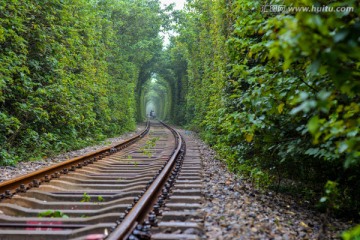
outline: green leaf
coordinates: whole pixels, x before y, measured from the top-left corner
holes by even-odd
[[[319,117],[317,116],[315,116],[311,118],[308,122],[307,126],[310,133],[315,134],[316,134],[320,127],[319,121]]]
[[[343,240],[359,240],[360,238],[360,225],[356,225],[356,226],[342,233],[342,236]]]
[[[278,105],[277,109],[280,114],[282,113],[285,105],[286,104],[282,103]]]

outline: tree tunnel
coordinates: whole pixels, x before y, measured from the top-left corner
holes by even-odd
[[[187,116],[186,115],[186,98],[185,98],[187,90],[187,73],[186,75],[187,64],[180,49],[172,49],[171,47],[162,50],[160,54],[155,57],[148,65],[141,69],[135,95],[137,104],[137,121],[140,122],[144,120],[149,114],[152,109],[154,111],[158,119],[177,124],[185,124]]]
[[[140,106],[140,110],[141,118],[143,119],[150,115],[150,112],[153,111],[157,119],[164,120],[170,120],[170,114],[172,106],[172,93],[171,88],[169,83],[159,75],[155,74],[151,74],[153,75],[142,85],[141,90],[139,102]]]

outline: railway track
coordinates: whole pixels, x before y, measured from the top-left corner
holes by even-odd
[[[200,239],[202,235],[202,216],[199,212],[202,199],[201,188],[201,164],[200,155],[196,145],[190,142],[186,150],[186,140],[176,131],[165,124],[153,121],[142,133],[118,145],[61,163],[0,184],[0,240],[11,239],[100,239]]]

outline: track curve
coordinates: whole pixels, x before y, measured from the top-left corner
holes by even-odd
[[[166,239],[170,235],[162,234],[157,221],[162,219],[165,203],[170,201],[170,197],[175,192],[177,178],[180,174],[186,153],[185,142],[179,133],[164,123],[152,121],[142,133],[114,147],[108,148],[55,165],[53,169],[49,168],[43,169],[19,178],[9,180],[0,184],[1,199],[0,204],[0,240],[11,239],[89,239],[148,239],[152,238]],[[158,234],[151,237],[151,228]],[[195,235],[187,239],[197,239]],[[183,206],[178,204],[177,209]],[[179,197],[174,196],[179,201]]]

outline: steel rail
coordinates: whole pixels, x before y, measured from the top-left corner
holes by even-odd
[[[74,158],[36,171],[22,176],[5,181],[0,183],[0,200],[5,198],[9,198],[18,192],[23,192],[31,188],[31,187],[35,187],[41,184],[41,182],[48,182],[52,178],[57,178],[61,174],[66,174],[70,171],[74,171],[76,168],[80,168],[96,161],[100,159],[105,156],[110,155],[113,151],[117,151],[125,148],[145,136],[148,132],[150,128],[150,123],[148,120],[145,130],[135,136],[124,141],[114,146],[108,147],[103,148],[85,155]]]
[[[120,224],[107,236],[106,240],[113,240],[126,239],[131,233],[135,226],[143,220],[148,212],[151,210],[155,201],[172,170],[176,162],[177,157],[181,152],[181,148],[183,144],[183,141],[179,133],[164,123],[160,121],[163,125],[169,129],[174,135],[175,139],[177,139],[177,144],[176,148],[174,152],[163,169],[158,176],[129,212]]]

